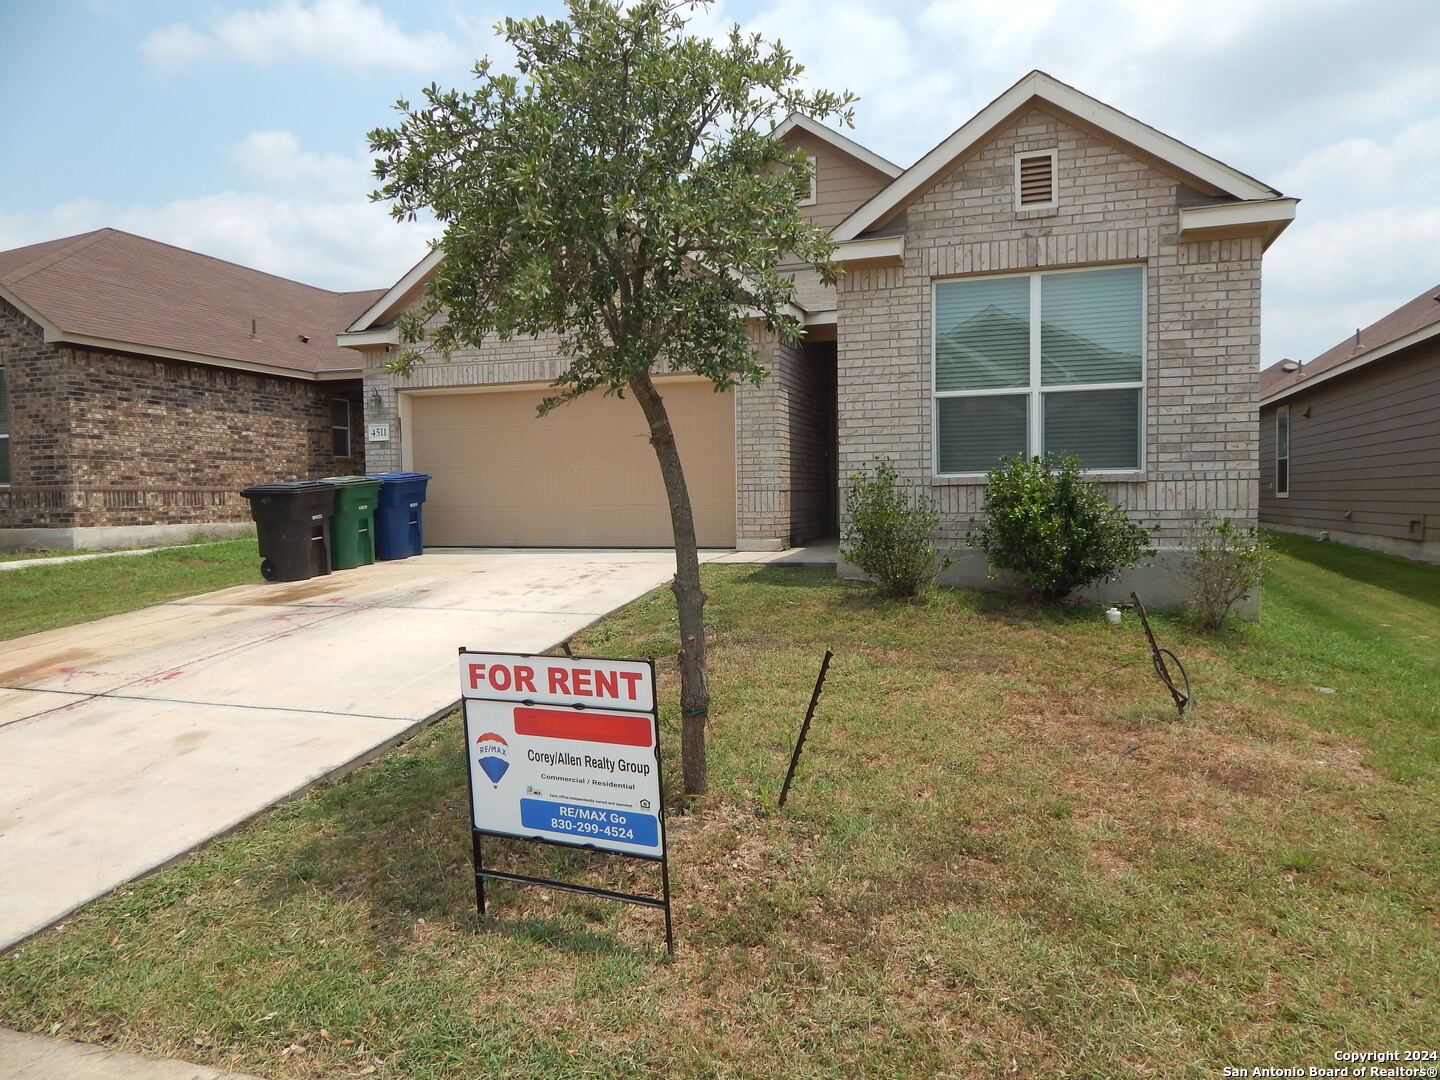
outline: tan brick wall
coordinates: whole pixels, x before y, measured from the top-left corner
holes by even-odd
[[[852,270],[841,281],[838,313],[841,476],[868,465],[878,453],[891,457],[903,479],[930,492],[941,504],[944,539],[960,541],[983,498],[983,485],[971,480],[933,477],[931,454],[931,286],[936,278],[1129,263],[1146,267],[1145,473],[1108,484],[1112,494],[1143,521],[1161,524],[1160,544],[1177,541],[1189,507],[1235,510],[1246,523],[1256,520],[1258,456],[1254,406],[1258,360],[1261,242],[1252,238],[1181,244],[1178,239],[1178,181],[1119,149],[1036,108],[1005,128],[908,207],[903,266]],[[1013,154],[1057,146],[1060,205],[1054,210],[1017,212],[1013,205]]]
[[[736,389],[737,538],[788,538],[795,530],[803,533],[813,529],[815,497],[808,487],[797,500],[787,452],[792,440],[791,425],[783,410],[807,377],[803,354],[796,348],[777,349],[773,340],[756,338],[760,360],[773,374],[759,388],[743,386]],[[559,354],[557,336],[546,335],[502,341],[490,339],[479,349],[458,350],[447,362],[431,351],[408,378],[384,371],[384,364],[394,355],[381,348],[365,349],[366,422],[390,424],[391,440],[366,446],[373,471],[402,469],[400,391],[551,382],[565,370],[569,360]],[[801,421],[796,442],[808,437],[809,428]],[[379,409],[371,408],[371,390],[380,394]]]
[[[11,311],[0,311],[0,361],[11,374],[13,484],[0,492],[0,528],[119,526],[247,521],[249,505],[237,492],[253,483],[364,472],[359,385],[355,380],[321,384],[166,360],[42,344],[39,329]],[[329,399],[340,396],[352,401],[352,456],[339,459],[332,453]]]
[[[753,333],[758,358],[770,376],[758,386],[746,384],[737,388],[737,541],[777,541],[783,545],[800,543],[828,534],[833,493],[833,433],[829,422],[833,408],[831,363],[823,349],[815,354],[798,345],[785,344],[757,328]]]

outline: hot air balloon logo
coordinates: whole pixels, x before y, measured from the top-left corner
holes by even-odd
[[[505,739],[498,734],[488,731],[476,739],[476,759],[481,768],[494,785],[498,786],[499,782],[510,766],[508,758],[508,745]]]

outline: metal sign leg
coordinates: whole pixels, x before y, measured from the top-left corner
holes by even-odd
[[[480,834],[472,828],[472,858],[475,875],[475,887],[477,912],[482,918],[486,913],[486,903],[484,887],[482,848]]]

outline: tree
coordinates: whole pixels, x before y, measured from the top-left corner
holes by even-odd
[[[654,373],[688,371],[709,379],[717,391],[764,379],[746,323],[754,318],[782,340],[796,341],[802,329],[787,313],[793,286],[774,269],[783,252],[794,252],[832,282],[837,272],[825,230],[804,221],[796,207],[796,184],[808,184],[811,166],[803,153],[788,152],[768,134],[789,113],[850,121],[850,96],[798,88],[801,68],[786,50],[733,27],[723,43],[687,34],[686,5],[657,0],[570,0],[567,19],[506,19],[497,29],[515,51],[517,75],[498,72],[484,59],[474,67],[478,88],[466,93],[429,86],[419,107],[397,103],[404,122],[369,134],[380,188],[372,198],[389,201],[394,217],[411,220],[427,209],[444,225],[442,259],[418,308],[400,320],[402,339],[412,347],[426,340],[442,357],[486,339],[554,333],[569,364],[540,408],[542,414],[589,391],[633,397],[643,411],[664,481],[675,541],[684,788],[690,795],[706,792],[705,730],[709,707],[702,591],[692,509],[674,434]],[[403,374],[424,358],[410,346],[390,366]]]

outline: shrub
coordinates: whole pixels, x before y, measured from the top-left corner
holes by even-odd
[[[1191,603],[1205,629],[1221,629],[1235,604],[1263,580],[1270,558],[1270,548],[1255,528],[1239,526],[1232,519],[1221,517],[1211,512],[1197,512],[1186,531],[1185,544],[1189,550],[1182,572],[1189,582]]]
[[[912,597],[934,581],[940,569],[949,564],[949,558],[941,559],[931,542],[940,520],[934,501],[927,495],[907,492],[901,487],[895,470],[887,459],[875,462],[873,476],[867,469],[850,475],[846,499],[847,525],[842,538],[842,557],[857,566],[878,584],[883,595],[894,598]]]
[[[1044,458],[1002,458],[1001,464],[987,474],[983,525],[970,531],[968,541],[984,550],[991,566],[1023,574],[1029,588],[1047,602],[1057,601],[1077,589],[1110,578],[1155,552],[1148,546],[1149,530],[1129,519],[1122,507],[1111,504],[1101,484],[1083,479],[1079,461],[1071,455],[1048,455]]]

